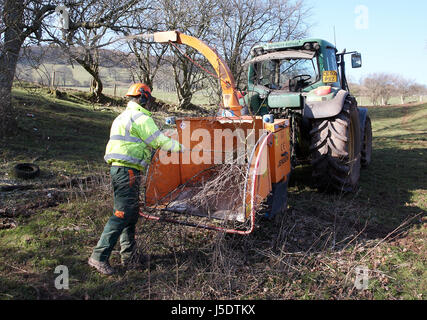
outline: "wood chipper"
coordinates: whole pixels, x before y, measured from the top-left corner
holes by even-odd
[[[173,223],[236,234],[249,234],[254,230],[257,213],[265,217],[272,218],[286,209],[288,181],[291,169],[290,156],[290,124],[287,118],[275,119],[270,115],[258,116],[242,115],[233,76],[225,62],[215,51],[201,40],[175,31],[154,33],[154,42],[181,44],[189,45],[203,54],[212,65],[221,84],[223,107],[217,117],[199,117],[169,118],[168,122],[177,128],[168,134],[172,138],[180,142],[185,148],[181,153],[169,153],[160,149],[155,152],[146,174],[145,199],[140,214],[147,219]]]

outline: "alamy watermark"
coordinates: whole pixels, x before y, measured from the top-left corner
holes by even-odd
[[[194,131],[190,126],[191,121],[182,121],[180,125],[179,143],[185,147],[182,153],[170,152],[161,149],[159,153],[159,160],[163,165],[174,164],[192,164],[196,165],[205,164],[232,164],[243,165],[247,164],[253,154],[255,148],[261,145],[264,140],[257,142],[266,131],[263,129],[252,129],[236,128],[233,130],[229,128],[219,129],[194,128]],[[259,157],[260,161],[257,170],[257,175],[262,175],[267,169],[267,153],[263,151]],[[275,138],[271,137],[270,146]],[[282,150],[283,152],[289,150]]]
[[[367,6],[363,5],[359,5],[355,7],[355,9],[354,13],[357,15],[355,21],[355,28],[358,30],[367,30],[369,27],[369,10]]]
[[[68,290],[69,288],[69,271],[67,266],[63,265],[60,265],[56,267],[54,272],[55,274],[59,274],[55,279],[54,284],[56,289],[61,290]]]
[[[355,288],[359,290],[364,290],[368,289],[369,283],[369,271],[368,267],[364,266],[357,266],[355,269],[356,276],[354,284]]]
[[[68,8],[64,6],[57,6],[54,11],[60,15],[58,28],[62,30],[68,30],[69,28],[69,15]]]

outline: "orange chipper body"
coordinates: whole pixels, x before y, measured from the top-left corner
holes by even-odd
[[[145,197],[145,205],[150,208],[181,213],[185,212],[192,212],[198,216],[204,216],[208,213],[198,212],[186,205],[193,195],[191,190],[195,183],[208,180],[215,174],[214,165],[226,162],[226,154],[235,154],[239,147],[239,142],[243,139],[245,143],[246,160],[243,165],[247,168],[247,174],[244,183],[244,190],[235,198],[231,199],[227,193],[221,196],[223,202],[237,203],[232,210],[224,210],[212,208],[212,217],[224,220],[248,221],[248,226],[243,229],[216,227],[212,225],[203,225],[197,224],[198,227],[223,231],[230,233],[248,234],[254,231],[255,215],[261,204],[272,192],[276,184],[287,184],[291,168],[290,161],[289,130],[289,119],[279,119],[271,123],[264,123],[261,117],[243,116],[239,117],[223,118],[217,117],[183,118],[175,120],[177,129],[171,136],[185,146],[184,153],[170,153],[160,150],[156,152],[147,173]],[[202,139],[198,134],[201,129],[208,131],[211,139]],[[143,216],[150,219],[168,221],[163,218],[141,212]],[[241,131],[242,135],[226,136],[226,132],[233,133]],[[175,202],[179,202],[179,211],[177,206],[170,205]],[[286,194],[281,195],[286,199]]]

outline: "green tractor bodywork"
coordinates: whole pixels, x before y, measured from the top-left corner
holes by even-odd
[[[358,182],[360,165],[368,165],[370,161],[371,135],[370,121],[366,109],[357,107],[357,100],[350,94],[346,78],[344,56],[351,53],[352,67],[356,68],[361,67],[361,56],[358,52],[339,53],[333,44],[321,39],[311,38],[300,40],[262,44],[254,47],[251,51],[251,59],[244,64],[248,66],[248,83],[245,96],[240,100],[241,104],[247,107],[246,112],[255,115],[273,114],[275,118],[290,117],[292,126],[291,132],[292,158],[293,167],[310,159],[313,166],[313,176],[319,180],[319,185],[345,191],[354,191]]]
[[[342,87],[336,56],[337,53],[335,47],[330,43],[324,40],[318,39],[307,39],[301,40],[282,42],[264,44],[253,48],[252,53],[254,63],[248,62],[249,66],[248,71],[248,92],[252,93],[248,98],[259,95],[263,105],[257,104],[257,101],[244,101],[247,103],[251,102],[251,112],[258,114],[263,114],[270,113],[271,109],[276,108],[300,108],[304,107],[304,102],[328,101],[333,99]],[[301,80],[292,87],[288,91],[280,90],[293,75],[298,76],[300,72],[305,71],[311,78],[303,84]],[[323,71],[337,71],[337,81],[332,83],[324,83],[322,75]],[[321,96],[316,95],[315,89],[324,86],[331,86],[331,93]],[[270,89],[270,93],[266,101],[262,101],[264,97]],[[291,67],[287,72],[285,67]],[[260,61],[256,62],[257,56]],[[285,73],[280,74],[278,73],[285,71]],[[292,66],[295,62],[296,66]]]

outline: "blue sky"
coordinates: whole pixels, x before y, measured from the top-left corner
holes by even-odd
[[[322,38],[334,44],[334,25],[336,36],[337,47],[340,52],[345,48],[349,51],[358,51],[362,53],[363,67],[359,69],[351,69],[349,55],[347,59],[347,73],[351,81],[359,81],[361,77],[376,72],[383,72],[400,74],[419,83],[427,85],[427,0],[408,0],[404,1],[378,0],[343,0],[339,1],[321,0],[306,0],[306,4],[312,7],[312,14],[311,19],[313,26],[309,32],[311,37]]]

